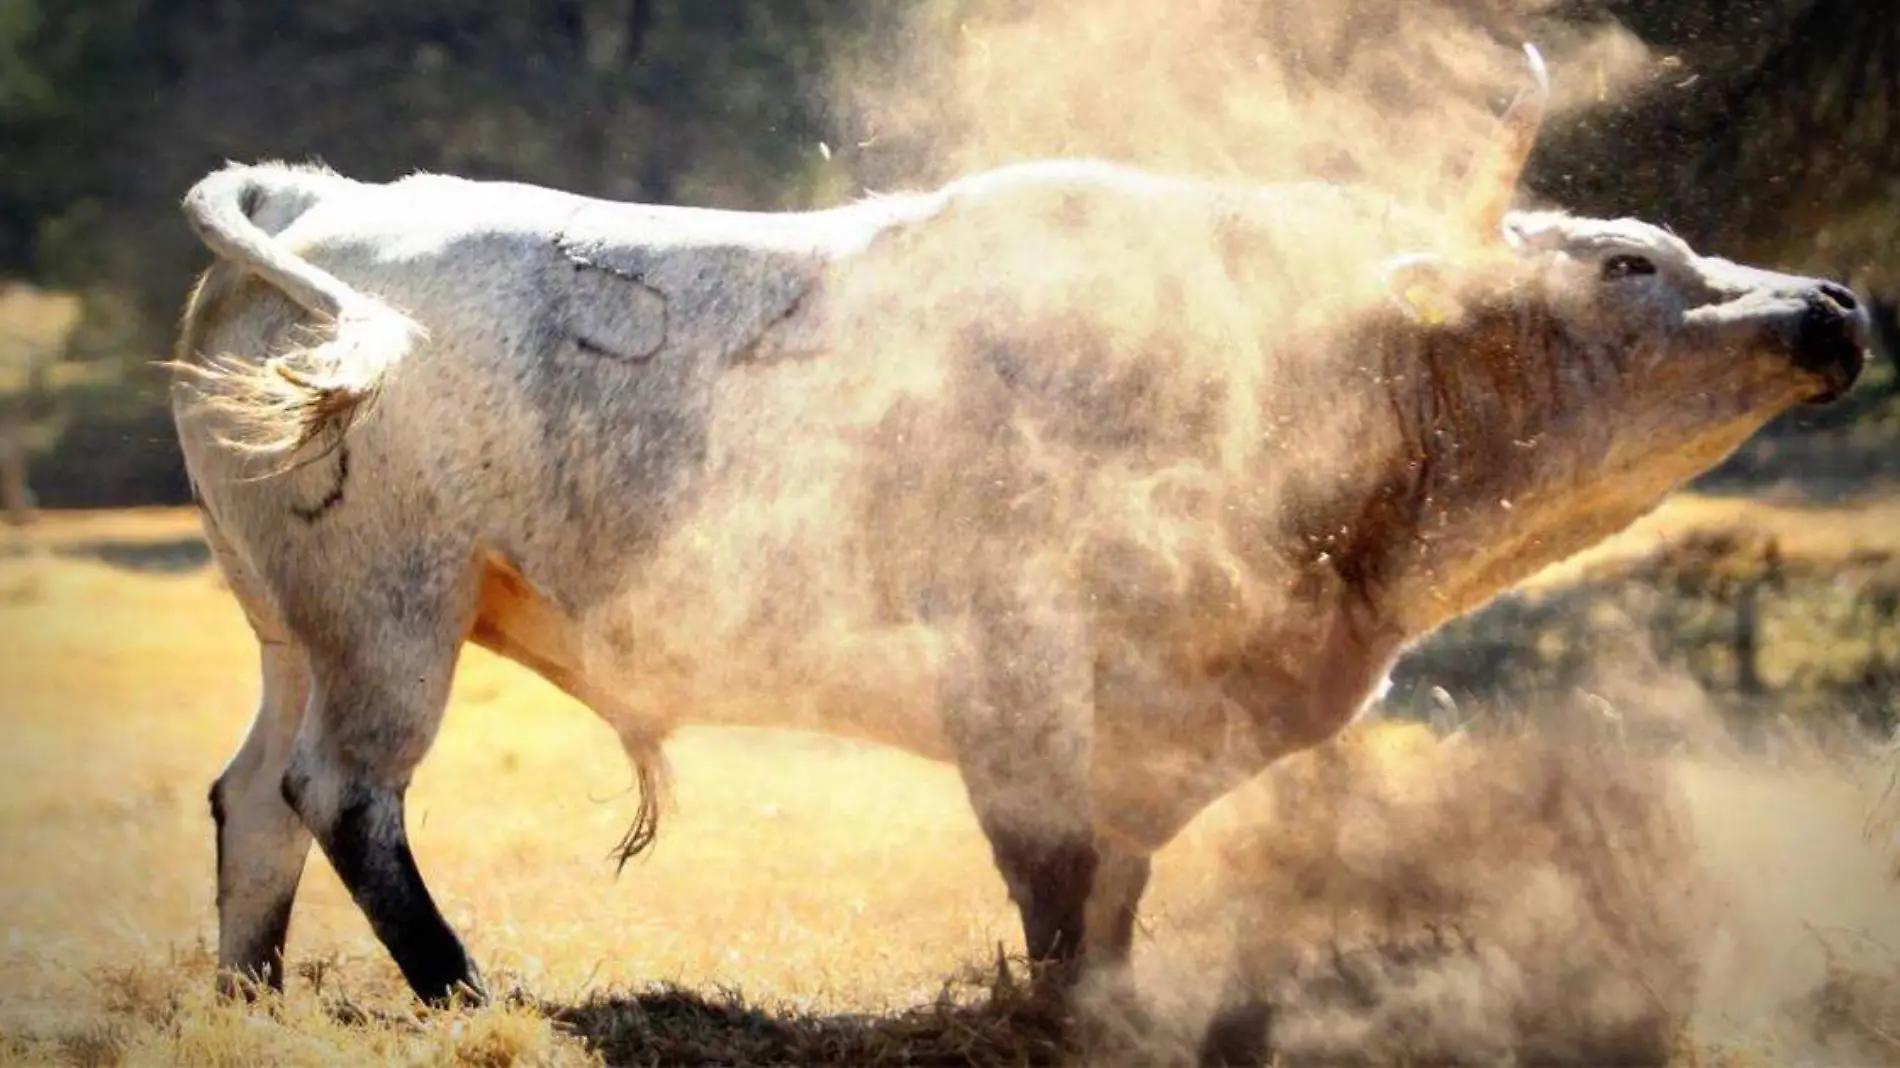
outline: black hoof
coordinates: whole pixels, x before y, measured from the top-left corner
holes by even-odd
[[[463,968],[434,980],[411,981],[412,989],[423,1003],[433,1009],[444,1010],[456,1007],[478,1007],[488,1004],[491,999],[484,980],[471,962]]]
[[[281,969],[267,968],[262,971],[221,969],[217,973],[215,981],[216,993],[219,999],[229,1002],[255,1003],[267,996],[279,995],[284,991]]]
[[[1208,1025],[1199,1053],[1199,1063],[1205,1068],[1256,1068],[1267,1064],[1270,1050],[1271,1008],[1261,1000],[1226,1006],[1218,1011]]]

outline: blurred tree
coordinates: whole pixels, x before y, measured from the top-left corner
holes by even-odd
[[[69,293],[47,293],[27,284],[9,283],[0,287],[0,511],[9,525],[22,526],[30,521],[35,501],[27,478],[26,461],[32,439],[52,415],[51,367],[64,357],[82,312],[80,299]]]

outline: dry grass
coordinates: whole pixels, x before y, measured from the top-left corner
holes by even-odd
[[[1900,499],[1858,503],[1848,506],[1777,505],[1743,497],[1706,497],[1680,493],[1615,538],[1546,570],[1525,585],[1544,588],[1568,584],[1594,571],[1609,569],[1622,562],[1656,553],[1700,534],[1716,531],[1744,531],[1748,541],[1774,539],[1790,559],[1829,563],[1840,562],[1864,551],[1900,551]]]
[[[257,675],[242,619],[209,570],[144,574],[51,552],[65,545],[189,540],[188,513],[50,516],[28,535],[38,552],[0,558],[0,632],[8,649],[0,793],[0,1063],[455,1063],[1027,1063],[1054,1060],[1064,1041],[1052,1018],[995,979],[998,946],[1017,952],[1017,924],[952,769],[882,749],[770,732],[686,731],[672,743],[677,809],[656,851],[615,879],[608,853],[631,813],[630,773],[608,728],[536,679],[475,649],[465,659],[443,734],[411,793],[414,846],[446,913],[508,1000],[480,1011],[425,1014],[404,997],[396,973],[319,854],[313,853],[292,928],[293,983],[284,1001],[246,1011],[209,997],[214,930],[211,829],[203,793],[248,723]],[[1788,1042],[1844,1065],[1892,1055],[1899,1026],[1900,902],[1861,826],[1870,788],[1861,778],[1705,764],[1677,767],[1706,870],[1726,891],[1726,934],[1695,951],[1706,974],[1689,1028],[1677,1037],[1677,1064],[1777,1063]],[[1208,978],[1226,966],[1236,947],[1214,920],[1234,892],[1234,844],[1258,833],[1259,812],[1240,800],[1212,811],[1160,858],[1139,952],[1143,988],[1174,1016],[1173,1042],[1205,1020]],[[1393,790],[1435,766],[1440,744],[1417,728],[1372,728],[1356,738],[1362,780]],[[1166,1046],[1136,1046],[1120,1060],[1179,1053]],[[1492,803],[1506,794],[1465,790],[1458,804]]]

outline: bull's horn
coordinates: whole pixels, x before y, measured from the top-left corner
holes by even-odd
[[[1470,170],[1466,204],[1468,216],[1479,234],[1486,239],[1496,235],[1514,195],[1524,167],[1533,149],[1547,110],[1550,90],[1548,70],[1538,48],[1527,42],[1524,47],[1533,75],[1533,85],[1520,92],[1500,120],[1498,135],[1486,151],[1482,152]]]

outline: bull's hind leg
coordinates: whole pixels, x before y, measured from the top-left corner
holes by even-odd
[[[282,990],[284,950],[293,903],[312,839],[297,815],[284,801],[280,786],[310,690],[306,659],[275,615],[255,574],[231,546],[208,511],[201,514],[206,539],[259,644],[261,687],[258,709],[246,738],[213,784],[208,798],[214,825],[219,933],[219,990],[228,997],[250,992],[259,981],[271,989]]]
[[[433,1005],[444,1005],[458,992],[473,1001],[484,997],[479,975],[460,940],[442,916],[420,874],[406,834],[405,797],[413,772],[434,740],[446,704],[458,652],[472,605],[471,583],[454,569],[402,566],[353,607],[372,615],[329,621],[331,641],[311,648],[312,697],[282,782],[283,795],[310,828],[329,861],[417,996]]]
[[[245,741],[211,788],[209,800],[216,834],[220,989],[227,997],[246,991],[250,983],[262,982],[273,990],[282,990],[284,949],[293,902],[310,847],[311,835],[282,797],[280,786],[307,697],[309,680],[301,651],[282,641],[260,637],[262,692],[256,717]]]

